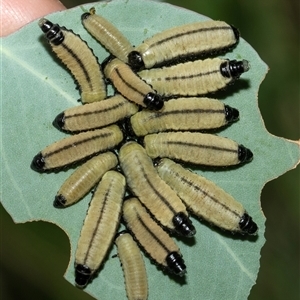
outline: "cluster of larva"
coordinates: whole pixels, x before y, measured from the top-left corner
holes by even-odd
[[[108,21],[95,13],[93,8],[81,16],[83,26],[112,54],[101,65],[85,41],[72,31],[51,22],[43,18],[38,22],[52,49],[74,76],[79,88],[83,105],[67,109],[58,115],[53,122],[55,127],[72,135],[50,145],[37,154],[32,161],[32,168],[40,172],[58,170],[76,164],[80,165],[63,184],[55,197],[54,204],[56,208],[68,207],[81,199],[96,186],[81,232],[75,257],[75,282],[78,287],[83,288],[91,281],[115,241],[124,272],[128,299],[148,299],[148,287],[145,267],[138,245],[161,268],[179,276],[184,276],[186,268],[180,249],[170,235],[174,233],[184,237],[193,237],[196,231],[189,217],[190,213],[225,230],[253,235],[257,233],[257,226],[241,204],[214,183],[184,168],[177,161],[216,167],[232,166],[251,161],[253,155],[250,150],[232,140],[212,134],[203,133],[203,130],[219,129],[239,119],[239,111],[217,100],[202,96],[224,88],[249,69],[247,60],[238,61],[215,58],[199,59],[202,55],[223,52],[238,44],[239,34],[235,28],[220,21],[206,21],[176,27],[157,34],[135,47]],[[117,91],[114,96],[108,97],[106,85],[109,81]],[[122,218],[128,231],[116,235]]]

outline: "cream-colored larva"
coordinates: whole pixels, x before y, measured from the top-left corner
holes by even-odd
[[[125,201],[123,205],[123,218],[129,231],[131,232],[141,248],[146,252],[155,263],[177,275],[182,276],[186,273],[186,267],[182,258],[182,256],[178,247],[173,240],[151,217],[137,198],[130,198]]]
[[[106,126],[118,122],[118,121],[134,114],[138,111],[138,106],[124,98],[124,97],[120,95],[116,95],[112,97],[105,100],[74,107],[67,109],[58,115],[55,119],[53,123],[57,128],[65,131],[72,132],[85,131]]]
[[[123,139],[123,134],[120,128],[116,125],[113,125],[92,131],[83,132],[60,140],[48,146],[40,152],[34,157],[31,165],[33,169],[40,172],[52,169],[54,169],[66,166],[91,156],[111,149],[118,145]]]
[[[160,133],[147,135],[144,139],[144,144],[147,154],[152,158],[156,158],[158,157],[163,158],[165,157],[181,161],[199,165],[218,166],[228,166],[240,164],[252,160],[253,155],[251,151],[245,147],[230,139],[212,134],[205,134],[197,132],[169,132],[165,133]]]
[[[233,60],[229,60],[218,58],[211,59],[199,60],[192,62],[181,63],[173,66],[146,70],[137,73],[138,75],[150,85],[160,94],[166,97],[195,96],[203,95],[223,89],[229,84],[235,81],[243,73],[249,70],[249,63],[245,60],[239,61]]]
[[[95,8],[93,7],[86,13],[82,14],[81,19],[83,25],[92,36],[97,40],[113,55],[121,60],[126,63],[128,62],[128,54],[133,51],[133,47],[126,37],[110,22],[106,19],[99,15],[95,14]]]
[[[148,296],[148,282],[146,270],[144,261],[141,253],[139,248],[137,244],[129,233],[125,231],[121,231],[118,235],[115,240],[116,245],[118,250],[118,256],[120,260],[124,274],[126,290],[128,300],[147,300]]]
[[[191,131],[213,129],[219,128],[237,120],[239,117],[239,111],[231,107],[216,99],[204,98],[193,98],[183,98],[173,99],[165,102],[164,106],[160,112],[155,112],[147,110],[143,110],[135,114],[130,118],[130,122],[133,132],[138,136],[144,136],[150,133],[153,133],[165,131],[183,131],[187,130]]]
[[[85,287],[91,279],[94,273],[98,270],[112,245],[114,237],[118,228],[121,214],[123,198],[125,191],[125,177],[118,172],[114,171],[108,171],[103,177],[98,186],[93,196],[82,228],[75,255],[75,281],[77,286],[81,288]]]
[[[120,165],[126,177],[126,182],[130,189],[140,200],[157,220],[165,227],[182,235],[190,237],[195,234],[195,229],[188,217],[188,214],[184,205],[181,200],[176,194],[158,175],[153,165],[152,161],[148,156],[144,148],[136,142],[128,142],[122,146],[119,152],[119,157]]]
[[[72,73],[79,87],[81,96],[81,101],[84,103],[88,103],[105,99],[106,97],[106,86],[101,68],[96,57],[93,52],[88,46],[86,42],[82,40],[80,36],[71,31],[52,23],[43,17],[39,22],[39,26],[44,33],[53,51]]]
[[[135,48],[134,51],[129,54],[129,63],[133,68],[138,70],[142,68],[150,68],[157,65],[162,65],[167,63],[184,59],[196,59],[194,58],[206,54],[214,54],[217,52],[224,51],[235,46],[239,40],[239,34],[238,30],[222,21],[210,21],[198,22],[174,27],[158,33],[147,39],[140,45]]]
[[[152,88],[135,73],[132,70],[129,66],[120,60],[116,58],[109,61],[105,62],[104,71],[105,76],[110,80],[118,92],[131,101],[143,107],[146,107],[150,109],[160,110],[163,106],[164,103],[160,95],[155,92]]]
[[[184,168],[181,165],[174,162],[169,159],[161,159],[156,166],[159,174],[162,179],[176,191],[179,196],[184,202],[189,210],[196,216],[209,222],[223,229],[233,232],[237,232],[249,234],[256,234],[257,230],[257,225],[248,214],[245,210],[242,204],[237,201],[230,195],[211,181]]]
[[[111,152],[105,152],[94,157],[90,159],[82,165],[75,170],[66,180],[60,188],[55,197],[54,204],[55,208],[60,208],[69,206],[77,202],[85,196],[97,183],[107,171],[117,166],[118,162],[117,156]]]

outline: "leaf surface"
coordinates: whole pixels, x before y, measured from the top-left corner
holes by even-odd
[[[217,134],[233,139],[251,149],[254,154],[254,161],[239,168],[218,171],[198,170],[199,173],[214,181],[241,202],[259,226],[258,238],[246,238],[225,233],[195,219],[192,220],[197,229],[196,239],[189,241],[178,240],[187,267],[188,273],[185,279],[177,279],[166,275],[147,259],[145,259],[149,281],[149,299],[246,299],[257,278],[261,248],[264,243],[265,220],[260,203],[260,194],[265,183],[279,176],[296,165],[300,158],[299,144],[269,134],[266,130],[258,108],[257,97],[259,86],[269,69],[247,42],[242,39],[235,49],[223,56],[233,59],[248,59],[252,67],[235,86],[218,95],[225,103],[240,110],[240,120]],[[69,73],[52,54],[38,26],[37,20],[10,36],[2,39],[1,57],[2,71],[2,116],[1,133],[2,137],[1,152],[2,188],[1,201],[16,223],[38,220],[43,220],[57,224],[68,234],[71,246],[70,262],[65,278],[74,284],[74,255],[81,228],[91,196],[90,194],[77,204],[66,209],[55,209],[52,204],[55,195],[61,184],[69,175],[71,171],[46,174],[39,174],[29,169],[33,156],[46,146],[65,136],[51,125],[55,116],[68,107],[78,105],[79,94]],[[164,29],[189,22],[206,20],[207,18],[196,13],[164,3],[140,0],[116,0],[109,2],[100,2],[49,15],[48,19],[78,33],[90,46],[101,62],[108,54],[85,30],[81,24],[80,15],[94,5],[97,12],[115,24],[134,45],[138,45],[146,38]],[[114,245],[100,274],[85,290],[99,300],[126,298],[122,273],[118,259],[111,256],[117,251]]]

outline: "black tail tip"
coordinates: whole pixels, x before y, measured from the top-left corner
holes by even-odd
[[[43,156],[41,152],[39,152],[33,159],[31,163],[31,168],[36,171],[39,172],[40,172],[44,171],[45,163],[44,157]]]
[[[221,63],[220,67],[220,71],[223,76],[228,78],[237,79],[244,73],[248,71],[250,68],[250,63],[246,60],[236,61],[238,60],[228,60]]]
[[[61,113],[57,115],[52,123],[54,127],[60,130],[63,130],[64,129],[65,121],[65,115],[63,111],[62,113]]]
[[[179,253],[175,252],[171,252],[171,253],[167,255],[166,260],[169,270],[174,274],[180,276],[184,276],[186,273],[186,266],[183,259]]]
[[[242,145],[239,145],[238,150],[238,158],[241,163],[250,162],[253,158],[253,154],[251,150],[247,148]]]
[[[241,219],[239,223],[239,226],[243,233],[247,233],[248,234],[253,235],[257,234],[258,228],[257,224],[253,221],[251,216],[250,216],[246,213],[245,212]]]
[[[153,110],[160,110],[164,106],[164,102],[162,98],[159,94],[149,92],[145,97],[143,101],[147,108]]]
[[[82,289],[86,287],[86,286],[89,282],[91,278],[92,272],[90,268],[84,265],[78,264],[75,268],[75,283],[77,287]]]
[[[180,212],[173,217],[173,223],[175,227],[176,232],[183,236],[188,237],[192,237],[196,234],[196,230],[192,223],[192,221],[182,212]]]
[[[236,121],[239,120],[239,112],[238,110],[227,105],[225,105],[225,117],[227,121],[227,122],[231,123]]]
[[[56,208],[63,208],[67,206],[65,206],[66,202],[66,198],[62,195],[60,194],[56,196],[54,202],[53,201],[53,206]]]
[[[41,18],[38,22],[38,24],[41,29],[44,33],[46,33],[50,30],[53,25],[53,23],[49,21],[49,20],[45,18]]]

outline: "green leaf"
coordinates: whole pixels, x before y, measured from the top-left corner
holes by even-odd
[[[254,161],[239,168],[215,172],[199,170],[199,173],[214,181],[241,202],[259,226],[258,238],[250,238],[227,234],[194,219],[197,230],[196,238],[191,241],[177,240],[182,252],[188,269],[186,280],[179,280],[166,275],[145,258],[149,282],[149,299],[246,299],[256,280],[259,268],[260,250],[264,243],[265,219],[260,204],[260,193],[265,183],[296,166],[300,156],[299,144],[270,135],[265,128],[258,108],[257,97],[259,86],[267,71],[267,67],[247,42],[241,40],[237,48],[223,56],[233,59],[245,58],[251,62],[251,70],[243,75],[242,79],[222,97],[227,104],[237,108],[240,112],[240,121],[217,134],[231,138],[251,149],[254,154]],[[58,210],[52,206],[53,199],[63,180],[68,177],[71,171],[47,174],[38,174],[30,169],[30,164],[34,155],[46,146],[65,136],[54,128],[51,123],[56,115],[68,107],[80,105],[77,101],[79,94],[69,73],[52,54],[35,21],[11,36],[2,39],[1,56],[2,71],[1,75],[2,93],[1,156],[2,184],[1,202],[17,223],[38,220],[43,220],[57,224],[68,234],[71,245],[70,263],[65,277],[74,284],[74,271],[73,267],[74,255],[81,228],[90,199],[90,195],[75,205],[66,209]],[[208,19],[196,13],[163,3],[138,0],[116,0],[110,2],[93,4],[97,12],[115,24],[127,37],[135,45],[157,32],[176,25]],[[100,300],[126,298],[122,273],[118,259],[111,256],[117,252],[114,246],[99,276],[85,290]],[[47,19],[71,29],[87,41],[101,62],[107,55],[106,51],[81,26],[80,15],[93,5],[86,5],[70,10],[52,14]]]

